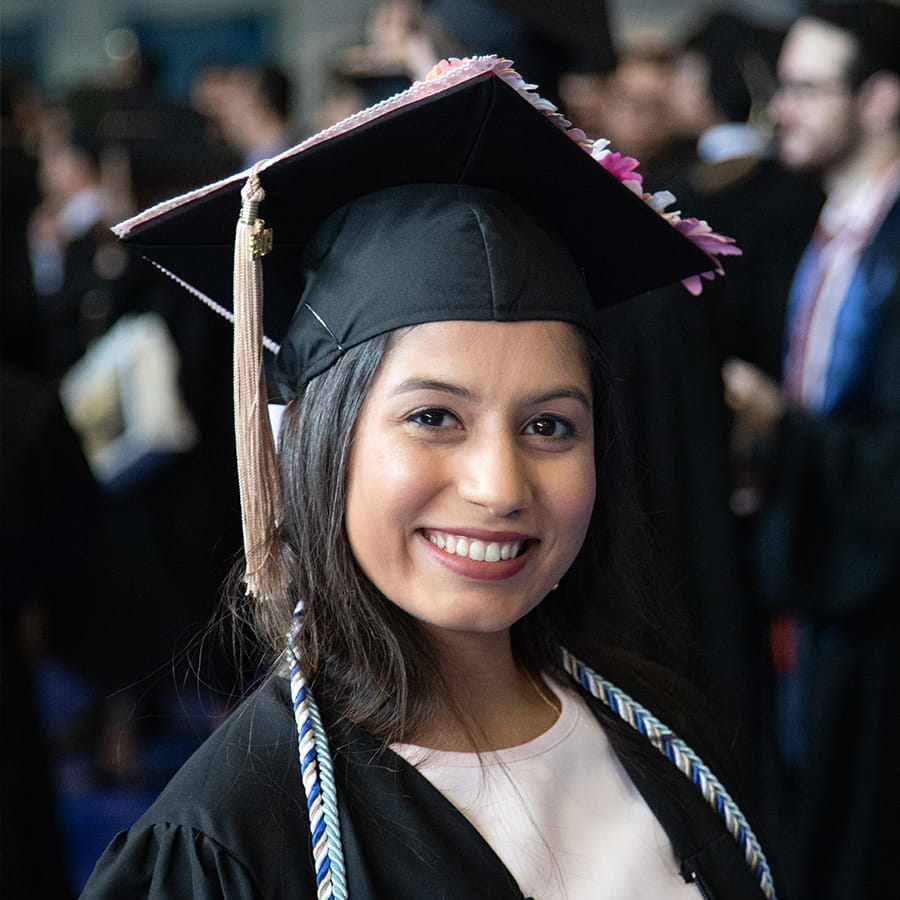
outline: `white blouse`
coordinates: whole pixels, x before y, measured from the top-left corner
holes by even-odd
[[[524,894],[537,900],[696,900],[700,895],[695,885],[684,883],[670,841],[616,757],[600,724],[575,691],[547,680],[563,707],[557,720],[548,731],[523,745],[482,754],[438,751],[407,744],[395,744],[391,748],[413,765],[467,817],[511,872]]]

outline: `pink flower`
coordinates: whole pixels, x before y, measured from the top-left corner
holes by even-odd
[[[673,222],[673,226],[682,234],[707,254],[714,264],[713,269],[685,279],[681,282],[689,292],[697,297],[702,291],[702,279],[711,280],[717,275],[724,275],[724,270],[717,256],[737,256],[742,255],[742,250],[735,245],[733,238],[713,232],[707,222],[693,218],[686,218]]]
[[[639,161],[632,157],[623,156],[617,152],[607,152],[599,157],[598,162],[621,182],[633,182],[642,183],[642,176],[636,170]]]
[[[703,279],[710,280],[725,273],[718,257],[741,255],[742,251],[736,246],[732,238],[715,233],[706,222],[695,218],[682,218],[679,211],[666,212],[666,208],[675,202],[675,197],[666,190],[651,194],[643,191],[643,177],[637,170],[639,162],[634,158],[609,150],[609,141],[603,138],[592,140],[581,130],[575,127],[557,110],[556,106],[536,93],[536,85],[527,83],[513,67],[512,61],[494,55],[474,58],[441,60],[426,77],[426,81],[436,81],[446,76],[453,81],[462,81],[490,71],[500,78],[549,119],[623,185],[634,193],[709,257],[712,265],[710,270],[683,280],[684,285],[691,294],[700,295]],[[435,86],[432,90],[440,90],[441,86]]]
[[[735,256],[742,255],[741,249],[736,246],[733,238],[719,234],[713,231],[706,221],[690,218],[682,219],[675,223],[675,228],[710,256]]]

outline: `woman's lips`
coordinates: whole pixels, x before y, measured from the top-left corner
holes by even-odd
[[[501,580],[515,575],[528,563],[529,549],[538,542],[524,534],[462,530],[446,531],[435,529],[426,529],[419,532],[426,543],[428,550],[440,564],[462,576],[482,580]]]

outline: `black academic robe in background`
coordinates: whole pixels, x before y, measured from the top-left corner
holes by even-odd
[[[721,378],[721,363],[709,310],[716,301],[705,294],[695,298],[679,285],[635,298],[603,313],[603,352],[607,358],[637,487],[637,500],[648,532],[652,564],[647,568],[655,580],[650,589],[665,613],[666,629],[648,628],[635,645],[642,655],[659,661],[701,686],[734,753],[733,762],[755,799],[759,794],[759,747],[763,731],[759,674],[765,671],[765,619],[753,606],[742,577],[739,535],[729,508],[731,473],[728,451],[728,423]]]
[[[720,356],[733,356],[754,363],[775,379],[780,379],[783,350],[783,329],[790,283],[825,198],[816,176],[788,171],[772,158],[738,157],[711,164],[697,162],[667,184],[678,200],[673,207],[707,220],[717,232],[733,237],[744,255],[723,259],[726,276],[704,284],[702,307],[712,327],[714,343]]]
[[[702,296],[692,297],[679,283],[635,298],[601,313],[602,349],[607,359],[636,477],[639,504],[650,533],[656,589],[667,612],[666,643],[660,647],[657,633],[650,631],[639,646],[642,654],[661,661],[702,687],[731,746],[735,764],[756,805],[747,812],[762,812],[759,800],[768,773],[761,765],[771,728],[768,711],[768,617],[754,601],[745,546],[745,521],[732,514],[731,499],[734,483],[729,444],[730,414],[725,403],[720,366],[729,355],[752,361],[778,379],[780,375],[781,336],[790,280],[822,202],[822,192],[812,181],[786,172],[770,159],[738,158],[711,165],[697,163],[665,183],[678,198],[674,208],[706,218],[718,232],[734,237],[744,256],[723,259],[726,277],[704,282]]]
[[[155,803],[130,830],[117,836],[102,856],[82,895],[85,900],[118,900],[123,897],[174,898],[303,899],[316,897],[305,800],[300,776],[296,735],[287,679],[271,679],[227,720],[185,765]],[[482,898],[524,900],[515,880],[474,827],[415,769],[354,725],[334,720],[325,712],[335,767],[350,900],[426,900],[430,898]],[[684,872],[697,877],[711,900],[758,900],[762,895],[738,848],[693,785],[639,735],[633,735],[648,748],[647,765],[624,759],[628,772],[669,835]],[[589,700],[601,723],[615,730],[609,711]]]
[[[760,598],[773,615],[799,616],[805,635],[795,675],[796,701],[792,719],[780,722],[782,732],[802,733],[807,744],[802,759],[792,760],[781,783],[772,785],[780,845],[786,848],[791,898],[824,900],[896,894],[896,849],[900,841],[900,721],[896,713],[900,676],[900,291],[900,203],[898,199],[861,258],[858,269],[872,306],[874,340],[864,360],[864,373],[859,390],[828,414],[792,408],[783,419],[775,446],[762,462],[767,480],[766,502],[755,521],[755,567]]]

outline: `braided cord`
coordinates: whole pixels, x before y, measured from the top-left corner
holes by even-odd
[[[348,900],[348,896],[337,805],[337,792],[326,734],[318,708],[301,672],[298,657],[294,649],[297,636],[302,626],[304,607],[301,600],[294,611],[291,628],[287,638],[286,656],[289,664],[292,700],[297,731],[302,780],[307,800],[318,900]]]
[[[561,648],[564,668],[585,690],[608,706],[617,716],[643,735],[687,777],[696,785],[708,803],[721,819],[741,849],[747,862],[758,882],[762,892],[768,900],[777,900],[770,868],[760,844],[745,817],[726,789],[696,753],[648,710],[623,691],[593,671],[565,649]]]

